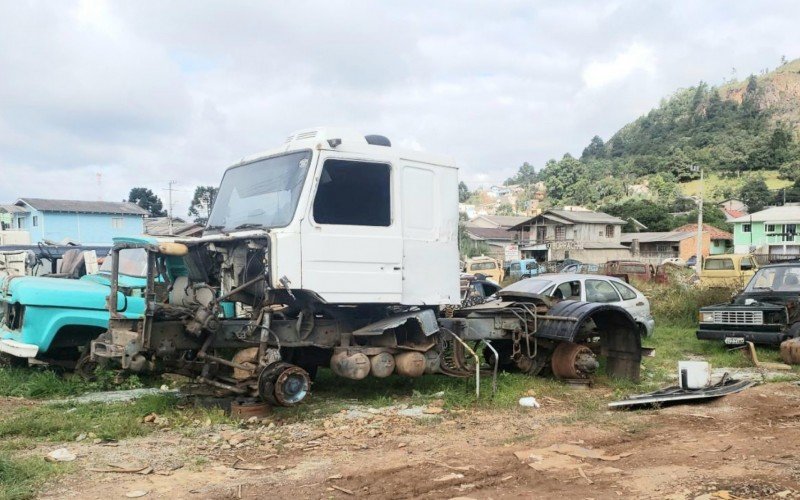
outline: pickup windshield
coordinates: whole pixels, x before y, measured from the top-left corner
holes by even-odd
[[[311,151],[302,151],[263,159],[231,168],[225,172],[208,223],[208,230],[225,231],[248,228],[270,228],[287,226],[292,219],[311,161]]]
[[[764,268],[758,271],[749,282],[745,290],[747,292],[769,291],[784,292],[795,292],[800,291],[800,266],[780,266]]]

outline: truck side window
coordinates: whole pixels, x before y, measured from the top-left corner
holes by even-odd
[[[313,219],[320,224],[372,226],[382,226],[387,227],[391,225],[390,168],[388,164],[329,159],[325,162],[313,206]]]
[[[755,267],[754,266],[752,262],[749,258],[745,258],[741,260],[740,265],[740,269],[743,271],[747,271],[751,270]]]

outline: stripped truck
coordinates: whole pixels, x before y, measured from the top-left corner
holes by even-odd
[[[134,248],[143,248],[148,256],[145,312],[136,320],[119,313],[116,300],[108,300],[111,320],[107,331],[92,342],[92,359],[99,363],[114,363],[130,371],[171,371],[191,375],[201,382],[240,396],[258,397],[274,405],[294,405],[305,399],[318,366],[328,367],[337,375],[352,379],[397,375],[415,378],[430,373],[479,378],[483,369],[511,368],[534,374],[549,372],[562,379],[587,380],[598,368],[603,356],[608,374],[637,380],[642,355],[637,325],[629,313],[618,306],[570,301],[554,302],[537,294],[501,293],[485,303],[459,308],[451,307],[460,303],[458,235],[458,172],[452,159],[394,147],[384,136],[365,136],[346,129],[320,128],[292,133],[282,146],[244,159],[226,170],[203,237],[158,244],[122,243],[112,250],[112,297],[116,297],[119,254]],[[225,315],[223,303],[234,311]]]

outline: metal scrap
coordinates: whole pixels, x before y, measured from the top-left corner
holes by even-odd
[[[649,393],[634,395],[622,400],[607,404],[611,408],[629,408],[676,403],[691,403],[713,399],[739,392],[752,386],[755,382],[746,380],[741,381],[729,378],[726,373],[718,383],[701,389],[683,389],[678,386],[673,386]]]

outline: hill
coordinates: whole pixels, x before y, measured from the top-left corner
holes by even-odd
[[[638,201],[657,205],[667,212],[685,210],[685,196],[697,194],[698,167],[705,169],[708,181],[705,186],[704,197],[711,200],[751,195],[753,206],[761,206],[783,197],[770,191],[791,186],[800,175],[800,59],[785,63],[773,71],[715,87],[702,82],[689,88],[678,90],[645,115],[624,126],[606,142],[595,135],[578,159],[566,153],[560,160],[550,160],[538,171],[526,163],[506,184],[518,184],[528,188],[520,200],[534,200],[533,186],[538,182],[545,183],[547,194],[543,206],[582,205],[593,208],[604,208],[613,214],[616,207]],[[800,189],[795,188],[789,195],[796,196]]]

